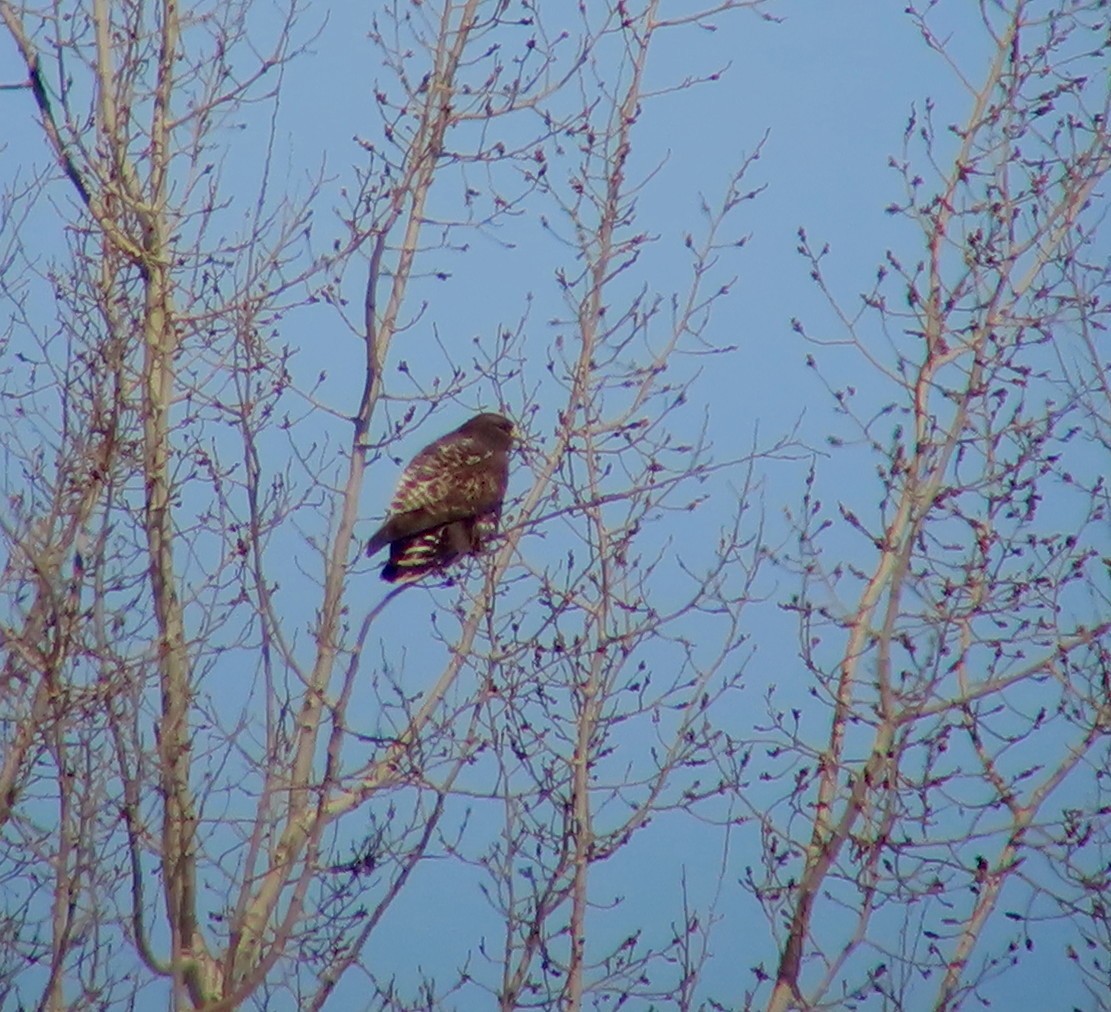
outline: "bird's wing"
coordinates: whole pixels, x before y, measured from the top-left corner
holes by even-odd
[[[463,433],[451,433],[423,448],[403,470],[390,504],[388,519],[370,540],[367,551],[370,555],[390,543],[448,523],[499,510],[505,492],[507,476],[507,456],[473,436]]]
[[[390,515],[398,515],[427,510],[438,524],[457,518],[468,517],[493,507],[505,492],[499,487],[498,475],[490,473],[498,470],[494,449],[467,435],[454,433],[422,449],[406,468],[399,481],[390,506]]]

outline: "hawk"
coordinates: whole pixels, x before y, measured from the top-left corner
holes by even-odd
[[[458,558],[480,551],[485,540],[497,529],[507,485],[509,452],[514,428],[509,420],[498,413],[481,413],[422,449],[404,469],[393,496],[386,520],[367,544],[368,557],[389,545],[390,556],[380,575],[387,582],[412,582],[429,573],[441,572]]]

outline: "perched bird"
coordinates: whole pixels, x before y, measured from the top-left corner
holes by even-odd
[[[460,557],[480,551],[485,540],[496,531],[507,486],[509,453],[513,434],[512,422],[498,413],[481,413],[422,449],[404,469],[393,496],[385,522],[371,538],[366,551],[369,557],[388,545],[391,553],[380,575],[387,582],[410,582],[430,573],[441,572]]]

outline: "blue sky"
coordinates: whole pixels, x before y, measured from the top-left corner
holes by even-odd
[[[767,137],[745,184],[765,190],[738,211],[732,230],[751,239],[721,267],[720,277],[738,280],[716,310],[706,336],[738,350],[724,358],[680,360],[680,375],[699,373],[676,430],[693,433],[707,417],[713,452],[721,460],[742,455],[757,438],[766,446],[798,425],[800,440],[822,452],[830,435],[852,435],[805,360],[813,350],[791,328],[795,317],[821,338],[844,336],[796,250],[801,226],[816,248],[828,242],[827,281],[847,306],[870,287],[886,249],[914,250],[915,232],[884,208],[901,197],[900,180],[887,161],[899,153],[908,116],[931,98],[938,125],[961,121],[971,98],[919,36],[900,4],[844,0],[841,4],[787,1],[767,7],[779,24],[745,15],[715,18],[716,31],[692,28],[664,39],[650,67],[648,88],[671,88],[689,75],[722,70],[721,80],[661,96],[649,103],[634,140],[633,176],[655,170],[639,199],[644,228],[656,236],[629,282],[665,294],[682,284],[684,233],[698,226],[700,199],[717,200],[734,167]],[[710,903],[724,862],[723,884],[705,992],[738,1004],[757,961],[773,973],[775,955],[764,918],[736,881],[759,859],[751,822],[730,836],[671,813],[660,817],[617,858],[594,869],[600,903],[623,897],[615,912],[596,914],[600,937],[642,923],[658,943],[680,914],[678,879],[685,873],[695,903]],[[398,361],[427,377],[471,355],[471,344],[526,319],[527,366],[539,377],[543,351],[567,326],[549,321],[566,313],[553,275],[563,257],[530,209],[492,237],[473,236],[466,252],[431,254],[426,265],[447,275],[415,284],[414,300],[428,300],[418,325],[395,343],[388,368],[395,391],[405,389]],[[362,154],[352,137],[374,137],[370,91],[387,76],[368,57],[366,9],[340,4],[325,17],[310,7],[303,32],[322,25],[308,52],[285,71],[271,193],[305,194],[317,172],[326,179],[311,225],[318,250],[343,233],[333,214]],[[465,961],[479,931],[495,939],[498,923],[480,897],[481,871],[444,858],[425,862],[370,947],[369,960],[407,989],[416,986],[420,970],[448,975]],[[809,685],[799,679],[796,621],[776,608],[785,577],[770,573],[757,587],[767,598],[746,611],[745,677],[721,718],[733,733],[758,738],[766,691],[775,686],[778,707],[801,707],[804,738],[821,742],[826,711],[810,706]],[[275,323],[275,336],[295,349],[292,370],[303,384],[324,373],[318,397],[341,413],[352,408],[361,385],[360,347],[328,307],[301,308]],[[442,645],[426,632],[429,615],[455,602],[455,591],[419,589],[391,604],[381,636],[406,688],[418,693],[443,659]],[[1060,967],[1060,924],[1044,928],[1033,953],[991,987],[998,1006],[1060,1008],[1084,995],[1044,967]],[[228,228],[249,211],[267,119],[248,108],[218,135],[229,144],[221,166],[232,198]],[[312,646],[301,587],[319,568],[301,535],[321,533],[329,518],[322,514],[280,537],[279,602],[303,651]],[[879,493],[866,452],[816,456],[821,495],[868,516]],[[772,539],[784,537],[783,510],[798,504],[809,458],[762,464],[759,488]],[[0,96],[9,130],[0,144],[0,172],[7,178],[42,146],[19,93]],[[976,81],[985,50],[976,5],[950,2],[937,19],[952,31],[953,50]],[[849,352],[831,350],[818,356],[831,384],[857,384],[863,402],[881,405],[890,394]],[[481,385],[458,404],[446,405],[391,451],[403,457],[489,401],[490,388]],[[737,477],[720,474],[709,483],[710,499],[693,514],[701,533],[729,523]],[[398,468],[381,458],[372,465],[364,491],[365,534],[386,505]],[[340,454],[346,432],[343,422],[324,417],[312,423]],[[540,443],[555,429],[554,401],[542,401],[533,428]],[[471,823],[472,847],[497,833],[495,817],[478,814]],[[216,709],[240,697],[222,681],[205,687]],[[831,545],[851,559],[860,544],[851,531],[838,531]],[[10,45],[0,42],[0,81],[16,80]],[[355,585],[373,601],[381,591],[369,564]],[[422,631],[399,649],[391,639],[398,629]],[[344,280],[347,297],[358,299],[359,271]],[[271,14],[258,7],[252,14],[265,37]],[[281,438],[269,445],[274,473],[280,470]],[[353,980],[344,1000],[356,1007],[363,985]],[[678,526],[661,526],[661,536],[686,537]],[[471,993],[458,1008],[487,1007]],[[381,656],[376,640],[365,663]],[[532,541],[537,560],[548,550]]]

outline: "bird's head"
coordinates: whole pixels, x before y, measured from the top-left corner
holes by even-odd
[[[482,433],[508,445],[513,438],[514,428],[513,424],[508,418],[498,413],[488,412],[477,414],[462,426],[463,431],[475,433]]]

